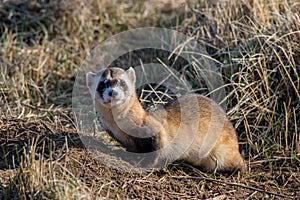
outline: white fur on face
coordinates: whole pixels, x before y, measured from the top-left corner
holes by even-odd
[[[114,87],[108,86],[102,90],[102,94],[101,96],[97,90],[99,83],[104,81],[105,84],[108,81],[104,79],[106,78],[102,78],[102,74],[100,70],[100,72],[96,74],[92,74],[95,75],[92,78],[87,76],[87,82],[91,81],[90,85],[89,83],[87,84],[90,91],[91,95],[95,101],[101,103],[103,106],[108,107],[112,107],[116,106],[121,105],[129,100],[132,94],[135,89],[135,85],[132,82],[128,76],[126,72],[118,77],[118,82],[123,81],[126,83],[126,88],[123,88],[119,83],[113,86]],[[112,91],[116,92],[117,95],[113,97],[109,95]]]
[[[120,83],[112,87],[111,86],[104,89],[103,91],[102,98],[100,98],[100,102],[103,103],[101,104],[107,107],[112,107],[116,106],[121,105],[129,100],[131,95],[132,95],[133,89],[132,84],[126,74],[125,74],[121,76],[120,75],[119,82],[122,80],[126,83],[126,89],[125,89],[120,86]],[[111,92],[115,92],[117,95],[113,97],[109,95]],[[99,93],[99,97],[101,96]]]
[[[120,87],[116,86],[117,87],[109,87],[105,89],[103,93],[102,98],[100,102],[106,106],[108,107],[110,106],[114,106],[119,105],[125,102],[126,101],[126,97],[124,92]],[[112,97],[108,94],[111,92],[116,92],[117,94],[116,96]],[[100,95],[99,96],[100,98]]]
[[[125,80],[125,82],[127,86],[127,92],[128,94],[126,95],[131,96],[135,90],[135,83],[131,82],[130,78],[126,75],[128,74],[124,74],[120,77],[124,82]]]
[[[104,103],[105,102],[106,102],[112,99],[111,98],[109,95],[110,91],[111,93],[113,89],[110,87],[109,87],[105,89],[102,96],[103,96]]]

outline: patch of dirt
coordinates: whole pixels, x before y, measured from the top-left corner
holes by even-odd
[[[6,186],[9,180],[13,178],[15,172],[22,153],[26,153],[28,145],[34,139],[38,139],[37,152],[41,154],[45,157],[49,157],[52,150],[53,152],[53,157],[57,162],[61,162],[74,176],[90,188],[94,196],[98,195],[113,198],[123,199],[127,198],[132,199],[172,199],[176,198],[181,199],[197,199],[214,198],[218,199],[237,198],[252,198],[256,199],[267,198],[300,198],[300,193],[299,189],[300,181],[300,168],[298,163],[294,159],[287,156],[289,152],[283,152],[277,157],[272,158],[272,162],[261,160],[254,161],[248,165],[249,170],[244,174],[207,174],[203,173],[198,169],[185,163],[179,162],[174,163],[163,169],[145,173],[130,173],[108,167],[90,151],[85,148],[75,128],[67,128],[49,121],[25,119],[8,118],[0,117],[0,188]],[[42,146],[46,144],[48,147],[44,152]]]

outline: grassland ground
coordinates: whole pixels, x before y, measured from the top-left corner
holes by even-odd
[[[252,199],[300,199],[300,43],[300,1],[229,0],[208,2],[202,1],[158,0],[134,1],[83,0],[61,1],[30,0],[22,1],[8,0],[0,2],[0,144],[0,199],[99,199],[112,198],[123,199],[156,198],[205,199],[209,198],[222,199],[241,198]],[[202,44],[210,55],[220,63],[219,68],[225,82],[227,113],[237,131],[241,150],[247,164],[247,172],[243,174],[206,174],[186,163],[176,162],[163,169],[142,174],[128,173],[109,168],[91,154],[84,146],[79,137],[71,107],[72,90],[76,75],[90,50],[107,38],[119,32],[135,28],[155,26],[173,29],[194,37]],[[195,76],[191,67],[189,72],[194,88],[203,87],[201,77]],[[107,155],[102,155],[105,160]]]

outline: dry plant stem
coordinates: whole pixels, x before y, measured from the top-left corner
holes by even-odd
[[[258,192],[267,193],[265,194],[273,195],[278,197],[287,198],[293,198],[293,196],[283,195],[285,194],[280,194],[269,191],[262,189],[237,183],[224,181],[222,180],[216,179],[205,177],[201,177],[183,176],[172,176],[172,178],[179,179],[189,179],[204,180],[212,182],[216,182],[216,183],[229,185],[234,186],[245,188],[251,190]]]

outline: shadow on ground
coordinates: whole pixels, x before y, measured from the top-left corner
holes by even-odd
[[[183,198],[207,198],[219,196],[240,198],[253,196],[254,198],[271,197],[292,198],[299,194],[299,188],[300,172],[298,164],[290,159],[279,158],[273,162],[271,167],[268,162],[261,161],[251,164],[251,169],[243,175],[217,174],[205,174],[193,167],[187,164],[178,162],[170,165],[162,170],[156,170],[145,173],[131,173],[112,168],[104,164],[103,159],[106,159],[108,155],[104,153],[101,158],[96,156],[90,151],[86,149],[75,128],[68,128],[40,120],[18,119],[14,118],[8,119],[2,117],[0,120],[0,142],[1,146],[0,161],[0,173],[2,177],[9,170],[11,175],[18,166],[18,160],[27,151],[33,139],[37,139],[37,153],[47,158],[50,156],[50,151],[54,151],[53,159],[61,158],[63,154],[69,158],[62,161],[68,170],[72,171],[75,176],[88,185],[93,191],[97,191],[100,187],[102,188],[100,194],[105,195],[110,191],[110,197],[114,198],[116,194],[123,198],[138,198],[142,196],[149,199],[154,197]],[[103,146],[94,139],[89,140],[101,146],[97,151],[109,151],[107,147]],[[5,180],[1,180],[1,185],[6,185]]]

